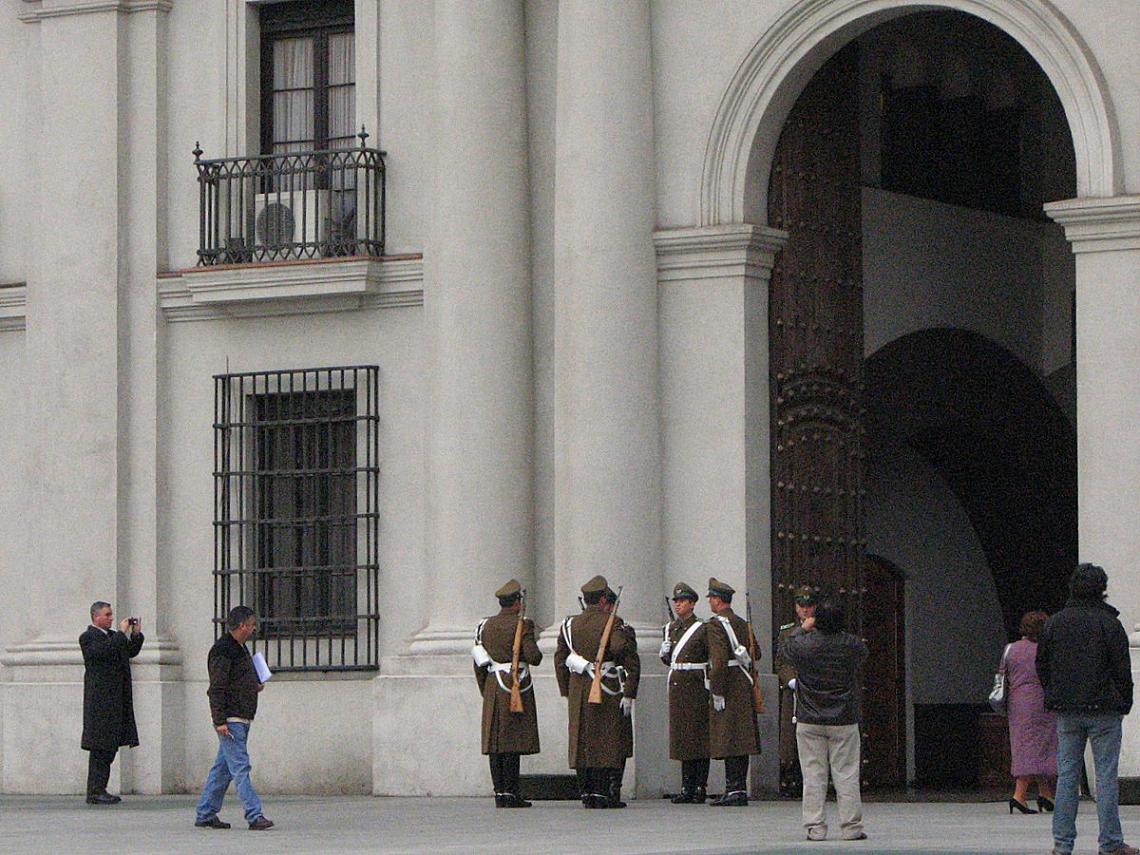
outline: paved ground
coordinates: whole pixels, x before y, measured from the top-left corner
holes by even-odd
[[[192,796],[129,796],[117,807],[88,807],[77,797],[0,796],[0,852],[7,853],[202,853],[321,853],[344,852],[395,853],[661,853],[680,852],[722,855],[733,853],[874,853],[880,855],[911,853],[968,853],[992,855],[1050,852],[1049,816],[1008,816],[1004,803],[874,803],[865,805],[868,841],[809,843],[801,837],[798,802],[757,802],[744,809],[714,809],[703,806],[673,806],[662,800],[638,801],[621,811],[585,811],[573,802],[538,802],[530,810],[495,810],[491,799],[330,797],[264,797],[267,814],[278,827],[258,834],[247,830],[232,792],[221,817],[235,824],[231,831],[194,829]],[[1095,805],[1082,803],[1077,852],[1096,853]],[[1127,840],[1140,841],[1140,806],[1121,808]]]

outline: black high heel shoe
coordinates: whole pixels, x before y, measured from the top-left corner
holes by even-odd
[[[1054,802],[1048,798],[1043,796],[1038,796],[1036,800],[1038,809],[1041,812],[1054,812]]]
[[[1026,805],[1013,798],[1010,798],[1008,803],[1009,809],[1009,813],[1012,814],[1016,808],[1016,810],[1023,814],[1036,814],[1039,812],[1030,808]]]

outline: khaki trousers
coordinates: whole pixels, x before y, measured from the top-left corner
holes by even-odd
[[[825,840],[827,833],[825,806],[829,772],[837,794],[838,812],[843,839],[855,839],[863,832],[860,784],[860,735],[858,725],[822,725],[798,723],[796,727],[796,737],[803,777],[802,816],[809,839]]]

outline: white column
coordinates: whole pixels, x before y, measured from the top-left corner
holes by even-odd
[[[626,589],[621,612],[636,624],[660,624],[661,598],[665,590],[661,569],[657,286],[652,234],[655,221],[655,162],[651,73],[650,7],[646,0],[561,3],[558,13],[555,210],[555,555],[559,612],[576,610],[575,597],[581,583],[598,572]]]
[[[1080,560],[1103,565],[1109,576],[1108,601],[1121,611],[1120,619],[1131,632],[1133,678],[1140,684],[1140,509],[1140,341],[1140,196],[1065,200],[1045,206],[1049,216],[1064,227],[1076,257],[1077,422],[1078,444],[1078,519]],[[1140,777],[1140,708],[1135,708],[1126,725],[1120,765],[1121,777]]]
[[[4,790],[27,792],[82,792],[87,756],[79,750],[65,752],[47,764],[17,738],[20,732],[78,734],[82,723],[82,662],[76,639],[88,621],[88,605],[97,598],[116,603],[119,593],[119,526],[118,301],[124,275],[121,236],[119,135],[123,113],[120,70],[126,46],[116,10],[85,13],[63,2],[53,15],[30,25],[39,27],[43,110],[33,120],[43,125],[36,169],[41,178],[27,209],[38,214],[38,261],[29,269],[26,341],[29,475],[27,587],[19,593],[28,628],[26,638],[3,653],[12,679],[4,695]]]
[[[767,227],[735,224],[663,231],[655,233],[661,305],[662,450],[664,566],[667,584],[683,578],[703,594],[708,575],[714,574],[752,597],[756,635],[761,649],[761,681],[769,704],[760,724],[764,752],[752,761],[753,790],[778,790],[776,679],[771,672],[770,471],[768,355],[768,283],[776,255],[787,234]]]
[[[413,639],[412,652],[467,652],[473,629],[495,588],[512,575],[528,586],[533,573],[532,490],[532,391],[528,184],[524,65],[524,16],[520,0],[472,3],[461,0],[439,0],[435,5],[436,95],[436,171],[429,242],[425,249],[425,314],[431,356],[427,454],[427,565],[432,578],[429,625]]]

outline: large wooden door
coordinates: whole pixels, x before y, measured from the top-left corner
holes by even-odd
[[[864,670],[864,740],[862,779],[867,786],[897,787],[906,784],[906,755],[904,581],[902,573],[890,563],[876,556],[867,556],[864,576],[866,588],[863,631],[870,652]]]
[[[863,357],[862,279],[857,45],[851,44],[833,57],[812,79],[790,113],[776,148],[769,193],[768,223],[787,231],[790,237],[778,257],[771,277],[769,322],[771,411],[773,627],[793,619],[793,590],[804,583],[816,586],[839,598],[847,609],[849,629],[859,632],[862,616],[864,537],[862,387]]]

